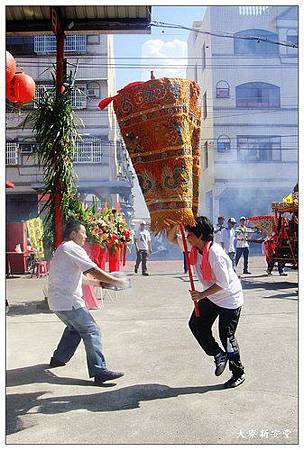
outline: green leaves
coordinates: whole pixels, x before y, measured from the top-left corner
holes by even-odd
[[[28,114],[23,123],[23,128],[27,124],[31,124],[37,144],[35,154],[37,158],[38,165],[44,169],[44,185],[42,193],[48,193],[50,196],[43,209],[46,213],[44,220],[44,228],[45,240],[51,251],[55,249],[54,239],[55,233],[55,197],[57,193],[63,194],[61,204],[64,221],[69,216],[69,212],[72,207],[78,208],[79,196],[75,182],[76,178],[73,165],[74,148],[76,140],[79,136],[78,130],[76,122],[77,118],[72,107],[73,79],[71,74],[64,82],[65,91],[62,94],[56,91],[55,82],[55,77],[53,76],[54,87],[41,93],[39,99],[34,101],[34,109]]]

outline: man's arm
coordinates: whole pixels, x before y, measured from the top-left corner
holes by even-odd
[[[139,238],[137,237],[136,236],[135,241],[136,250],[138,253],[139,249]]]
[[[100,287],[101,285],[99,280],[90,276],[90,277],[83,275],[82,278],[82,285],[89,285],[97,287]],[[87,271],[86,273],[88,273]]]
[[[190,291],[191,295],[193,301],[198,301],[204,298],[214,294],[222,290],[223,288],[216,284],[214,284],[202,292],[201,292],[194,290],[195,291]]]
[[[85,274],[89,274],[99,281],[99,286],[100,285],[102,285],[100,283],[105,283],[110,284],[114,286],[120,287],[124,287],[125,286],[127,282],[127,278],[126,277],[122,278],[117,278],[97,267],[98,268],[94,268],[90,269],[84,273],[85,277]]]

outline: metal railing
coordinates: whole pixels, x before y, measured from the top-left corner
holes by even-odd
[[[6,165],[18,165],[19,145],[16,143],[15,143],[10,142],[6,143]]]
[[[43,35],[34,36],[34,52],[38,54],[56,53],[56,37],[54,36]],[[65,52],[70,53],[80,53],[84,54],[87,50],[86,39],[86,35],[67,35],[65,39],[64,48]]]

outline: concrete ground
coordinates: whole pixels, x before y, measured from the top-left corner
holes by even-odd
[[[245,301],[237,334],[246,371],[246,382],[236,389],[224,390],[222,384],[231,376],[228,369],[219,377],[215,377],[213,360],[204,354],[192,336],[187,324],[193,306],[188,294],[189,282],[182,272],[182,261],[148,262],[150,277],[132,274],[134,262],[127,265],[132,281],[132,288],[105,298],[101,309],[91,312],[103,329],[104,349],[109,369],[125,371],[125,376],[103,387],[95,387],[87,374],[84,349],[82,344],[67,366],[50,370],[47,365],[64,327],[57,317],[46,309],[43,300],[43,287],[46,281],[25,276],[7,279],[7,295],[10,305],[6,323],[7,367],[7,444],[298,444],[298,299],[297,272],[287,269],[288,277],[279,277],[277,270],[268,278],[265,273],[264,257],[250,257],[251,275],[242,277]]]

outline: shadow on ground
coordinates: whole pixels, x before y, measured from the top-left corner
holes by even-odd
[[[25,315],[29,315],[45,313],[52,313],[52,311],[50,311],[46,301],[44,300],[34,300],[28,302],[16,304],[10,304],[9,306],[9,310],[7,314],[9,316]]]
[[[266,281],[264,282],[256,281],[252,278],[253,279],[244,279],[244,277],[241,281],[243,289],[256,289],[275,290],[294,289],[298,287],[298,283],[285,281]]]
[[[152,383],[146,384],[134,385],[106,392],[100,386],[101,392],[92,394],[74,395],[61,396],[57,397],[42,398],[49,391],[42,391],[23,394],[9,394],[7,397],[7,434],[13,434],[28,427],[23,422],[22,417],[28,414],[31,409],[35,408],[35,412],[31,412],[31,419],[36,414],[56,414],[79,410],[85,410],[93,412],[105,412],[127,410],[139,408],[141,402],[176,397],[180,395],[201,394],[211,391],[222,390],[223,384],[206,386],[194,386],[171,388],[170,386]],[[41,371],[41,367],[33,365],[32,370]],[[73,380],[69,380],[71,385]]]

